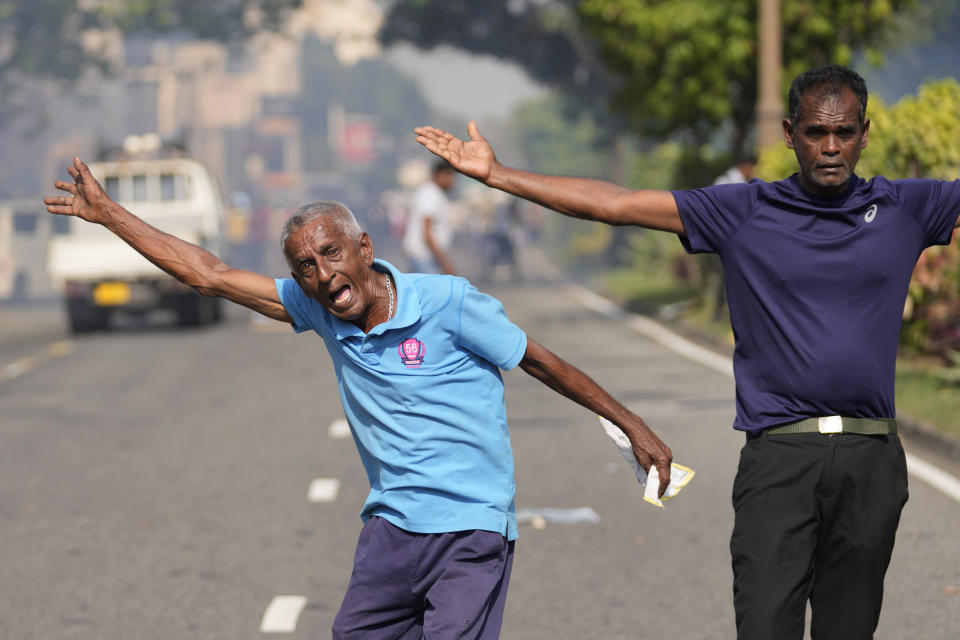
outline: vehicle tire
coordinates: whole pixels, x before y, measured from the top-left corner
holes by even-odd
[[[176,311],[178,319],[178,325],[182,327],[199,327],[213,322],[214,318],[214,309],[210,299],[200,295],[191,295],[182,298],[177,302]]]
[[[218,324],[224,321],[224,303],[221,298],[214,297],[206,299],[210,302],[212,309],[212,317],[211,322],[214,324]]]
[[[107,329],[109,325],[109,316],[110,314],[108,310],[83,303],[72,302],[67,305],[67,312],[70,331],[74,334],[80,334]]]

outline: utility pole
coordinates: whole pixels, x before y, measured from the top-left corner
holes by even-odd
[[[782,140],[782,129],[781,122],[784,112],[783,102],[780,92],[780,77],[782,65],[782,35],[780,13],[780,0],[758,0],[758,100],[756,110],[756,140],[758,150],[775,145]]]

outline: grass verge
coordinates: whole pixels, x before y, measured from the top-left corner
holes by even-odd
[[[946,369],[940,365],[927,362],[901,359],[898,363],[896,382],[896,403],[898,410],[955,438],[960,439],[960,385],[948,382],[945,375]]]

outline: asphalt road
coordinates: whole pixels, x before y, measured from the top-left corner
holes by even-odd
[[[327,426],[342,415],[323,341],[272,322],[252,323],[250,313],[236,309],[220,327],[189,331],[141,326],[67,341],[58,308],[0,308],[0,417],[0,638],[14,640],[222,638],[261,639],[264,612],[277,595],[300,595],[307,600],[290,638],[326,638],[349,576],[367,483],[351,440],[330,437]],[[591,507],[600,518],[598,523],[522,525],[502,638],[520,640],[566,638],[733,638],[728,540],[732,522],[730,490],[743,438],[732,431],[733,385],[731,378],[685,359],[578,303],[561,283],[542,281],[518,286],[489,287],[528,334],[586,371],[656,428],[675,452],[676,461],[698,471],[691,485],[663,511],[641,501],[638,487],[591,413],[558,396],[518,370],[506,374],[508,412],[516,459],[519,509]],[[913,477],[889,576],[878,639],[956,639],[960,631],[960,503]],[[317,477],[339,480],[335,500],[308,501],[308,488]],[[908,445],[908,449],[959,474],[960,463]]]

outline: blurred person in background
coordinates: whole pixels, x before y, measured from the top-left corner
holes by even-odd
[[[523,200],[516,198],[510,198],[505,202],[499,203],[494,210],[489,226],[484,238],[482,271],[484,281],[492,280],[496,268],[501,265],[507,265],[512,281],[519,282],[523,279],[517,254],[524,244],[525,232],[522,221],[521,211]]]
[[[734,184],[747,183],[755,177],[756,165],[756,157],[752,156],[746,156],[737,160],[735,164],[713,182],[713,185]]]
[[[789,94],[789,117],[782,121],[785,145],[794,151],[800,171],[781,181],[726,184],[684,191],[632,190],[599,180],[544,175],[503,166],[472,121],[465,141],[434,127],[417,127],[417,140],[466,175],[569,216],[616,225],[633,225],[677,234],[688,253],[719,253],[735,339],[736,416],[733,426],[746,436],[733,489],[735,520],[731,541],[736,622],[739,640],[801,640],[807,601],[811,606],[811,636],[820,640],[871,640],[880,618],[884,582],[902,510],[908,496],[905,456],[897,431],[894,391],[896,356],[903,309],[913,267],[925,247],[948,244],[960,220],[960,181],[863,179],[853,172],[868,141],[867,87],[859,73],[834,64],[802,72],[793,81]]]
[[[385,261],[375,259],[373,243],[344,204],[327,200],[302,207],[285,223],[280,240],[292,277],[280,280],[233,268],[205,250],[152,227],[110,199],[79,158],[67,170],[75,182],[58,181],[54,186],[70,195],[45,198],[46,210],[103,225],[164,271],[203,294],[226,298],[303,332],[311,329],[323,339],[336,371],[340,398],[371,487],[361,514],[364,525],[357,544],[353,573],[332,630],[335,639],[461,638],[491,640],[499,636],[517,535],[514,470],[500,369],[520,368],[552,389],[617,424],[629,438],[639,464],[660,470],[660,496],[669,484],[672,453],[645,424],[580,371],[534,341],[508,319],[501,304],[458,277],[402,273]],[[328,400],[318,392],[317,403]]]
[[[455,269],[447,254],[451,245],[453,237],[450,218],[448,193],[452,190],[456,180],[456,172],[445,160],[438,160],[432,165],[430,178],[418,187],[413,196],[406,223],[403,241],[403,249],[409,261],[411,271],[418,273],[455,275]]]

